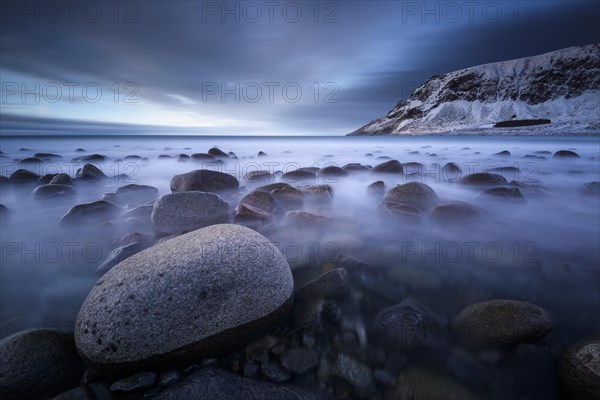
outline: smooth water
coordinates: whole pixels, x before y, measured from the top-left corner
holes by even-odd
[[[169,183],[173,175],[205,167],[235,175],[248,190],[265,183],[244,182],[243,175],[256,170],[289,172],[300,167],[343,166],[351,162],[374,166],[390,158],[405,162],[422,162],[422,169],[408,165],[402,175],[356,172],[342,178],[326,176],[313,183],[331,184],[334,194],[332,203],[307,204],[307,210],[333,218],[332,222],[317,229],[300,229],[281,219],[262,232],[283,251],[299,280],[310,278],[329,259],[343,253],[361,259],[381,272],[370,285],[375,299],[360,298],[361,307],[372,307],[365,303],[392,304],[410,296],[416,298],[450,319],[469,303],[495,298],[528,300],[548,310],[555,321],[555,328],[547,342],[558,351],[582,337],[600,332],[600,196],[581,192],[585,184],[600,180],[600,140],[596,137],[325,137],[286,138],[256,137],[43,137],[0,138],[2,176],[24,167],[41,175],[62,172],[72,175],[85,163],[69,161],[76,157],[96,153],[109,157],[109,161],[96,163],[110,179],[103,183],[78,185],[75,197],[64,201],[34,201],[30,195],[32,186],[1,184],[0,200],[11,212],[1,227],[2,263],[0,282],[0,337],[28,328],[52,325],[71,330],[80,305],[97,278],[94,270],[104,261],[115,239],[134,228],[121,221],[114,230],[89,229],[75,232],[59,227],[58,222],[72,205],[94,200],[124,184],[135,183],[156,186],[162,195],[170,192]],[[381,199],[367,192],[367,185],[382,179],[388,189],[415,179],[432,187],[442,202],[464,200],[485,209],[486,216],[474,222],[440,224],[430,220],[426,211],[418,224],[383,216],[377,209]],[[510,181],[522,182],[526,203],[476,197],[482,191],[456,182],[460,176],[449,176],[439,167],[451,161],[462,167],[462,173],[493,171],[500,167],[516,167],[500,173]],[[161,155],[204,153],[214,146],[238,156],[220,165],[156,158]],[[55,161],[24,165],[19,161],[37,152],[56,153],[63,157]],[[570,148],[582,157],[574,159],[552,159],[552,152]],[[511,157],[493,156],[504,149],[510,151]],[[359,316],[357,323],[366,326],[371,322]],[[235,197],[229,198],[232,211],[237,205]],[[141,160],[124,159],[129,155],[142,156]],[[148,226],[135,228],[151,233]],[[259,150],[268,156],[256,157]],[[535,154],[539,158],[522,158]]]

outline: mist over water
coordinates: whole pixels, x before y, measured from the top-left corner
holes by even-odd
[[[332,138],[198,137],[144,137],[36,138],[1,138],[1,175],[7,176],[22,167],[41,175],[64,172],[72,177],[86,162],[71,162],[73,158],[96,153],[108,157],[107,161],[95,163],[110,179],[92,183],[77,182],[74,197],[60,200],[34,200],[30,194],[35,185],[1,183],[0,202],[10,210],[1,227],[2,265],[0,272],[0,337],[31,327],[54,326],[71,330],[80,305],[99,277],[94,270],[106,259],[114,240],[131,231],[153,234],[150,226],[117,218],[112,227],[73,229],[58,226],[61,218],[71,206],[100,199],[101,195],[131,183],[155,186],[162,195],[170,193],[170,180],[174,175],[204,168],[232,174],[240,181],[241,193],[224,195],[232,212],[244,194],[259,186],[280,181],[280,174],[304,167],[342,166],[352,163],[373,166],[394,158],[404,164],[404,174],[379,174],[368,171],[351,171],[347,177],[321,175],[309,181],[287,182],[294,186],[328,183],[333,189],[332,201],[307,201],[302,209],[331,218],[319,226],[298,226],[279,216],[272,225],[256,228],[275,243],[287,258],[299,284],[317,275],[342,253],[369,263],[377,272],[363,283],[373,294],[372,299],[356,298],[356,307],[376,310],[413,296],[449,319],[470,303],[495,298],[525,299],[548,310],[555,322],[555,329],[547,340],[558,350],[578,339],[600,331],[600,196],[582,192],[585,184],[600,180],[600,143],[598,138],[444,137],[397,138],[393,137]],[[399,184],[416,181],[429,185],[439,196],[439,202],[464,201],[482,208],[485,214],[479,219],[439,223],[431,218],[427,209],[421,210],[421,221],[411,221],[380,212],[381,195],[370,193],[366,186],[381,179],[388,190]],[[478,172],[499,172],[509,182],[518,181],[526,203],[503,198],[477,197],[485,189],[457,183],[462,176]],[[227,159],[221,164],[177,160],[179,154],[205,153],[212,147],[234,152],[238,159]],[[19,161],[38,152],[59,154],[63,158],[38,164],[23,164]],[[258,169],[275,173],[271,181],[247,182],[243,176]],[[578,153],[581,158],[552,158],[553,152],[569,149]],[[462,173],[451,173],[441,168],[450,161],[462,168]],[[494,156],[505,149],[511,153],[510,157]],[[260,150],[268,156],[256,157]],[[161,154],[175,157],[158,159]],[[371,321],[356,321],[367,326]],[[540,158],[522,158],[533,154]]]

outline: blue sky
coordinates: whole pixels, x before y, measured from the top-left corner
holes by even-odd
[[[179,1],[85,1],[75,6],[68,2],[4,1],[0,10],[1,133],[39,133],[45,130],[86,133],[83,122],[94,128],[88,132],[125,133],[155,132],[172,133],[275,135],[343,135],[386,113],[399,100],[406,97],[429,76],[475,65],[543,53],[565,47],[600,42],[600,5],[594,1],[426,1],[297,1],[293,2]]]

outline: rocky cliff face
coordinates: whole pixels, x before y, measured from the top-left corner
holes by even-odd
[[[351,135],[421,134],[430,133],[460,133],[484,131],[502,134],[507,128],[492,128],[497,122],[539,119],[549,119],[552,123],[534,128],[522,128],[534,133],[591,133],[600,131],[600,43],[567,48],[536,56],[482,65],[432,77],[414,91],[408,99],[401,100],[388,114],[356,130]]]

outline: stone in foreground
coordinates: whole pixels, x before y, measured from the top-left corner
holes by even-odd
[[[561,355],[558,366],[558,375],[564,390],[569,398],[585,400],[600,399],[600,337],[593,337],[579,342],[570,347]]]
[[[229,353],[259,338],[286,316],[292,304],[293,278],[286,260],[276,247],[263,236],[252,230],[238,225],[222,224],[200,229],[157,244],[124,260],[105,274],[92,289],[80,310],[76,321],[75,341],[80,354],[89,365],[98,369],[117,372],[164,369],[189,364],[196,360]]]

